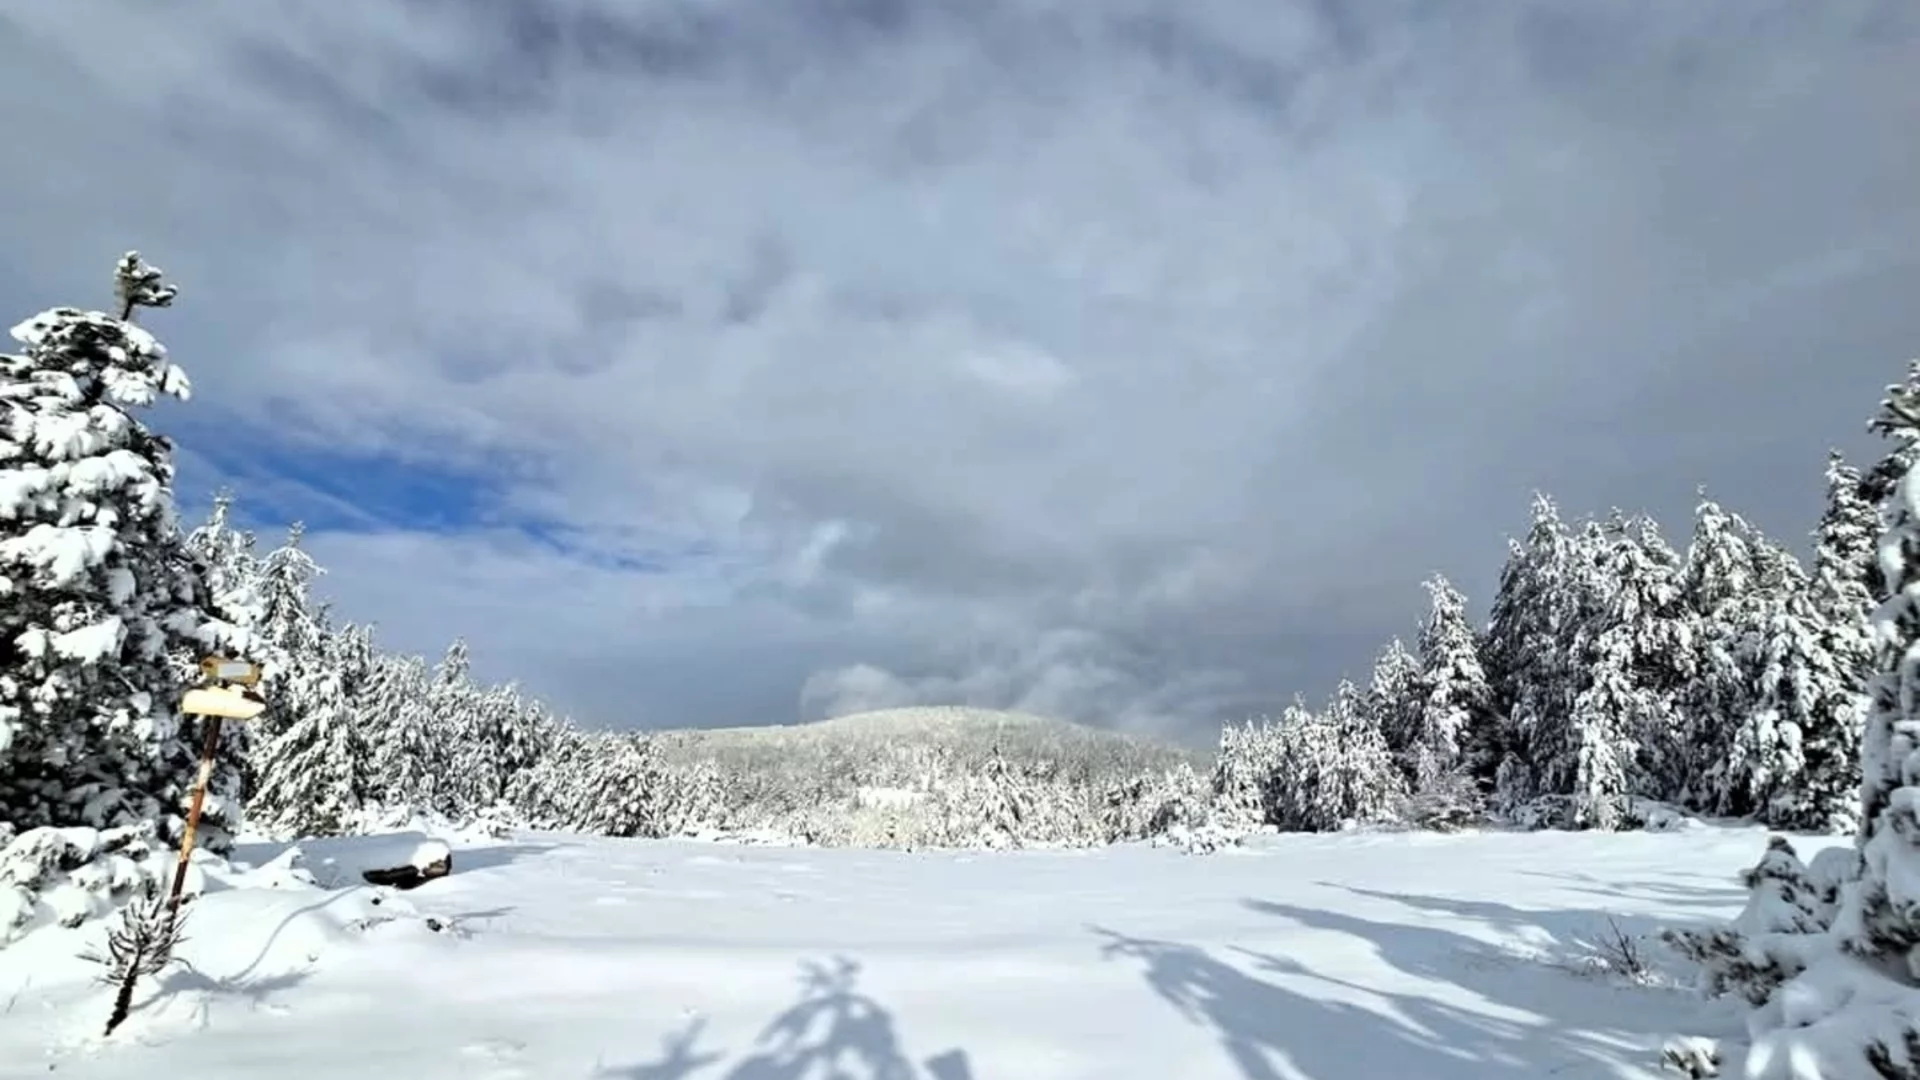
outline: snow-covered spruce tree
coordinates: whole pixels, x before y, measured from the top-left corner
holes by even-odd
[[[1415,802],[1412,812],[1419,821],[1438,825],[1460,825],[1480,812],[1482,800],[1473,777],[1492,774],[1497,765],[1498,722],[1491,709],[1492,693],[1480,657],[1480,641],[1467,616],[1465,598],[1445,577],[1437,575],[1425,583],[1432,606],[1418,638],[1420,672],[1418,682],[1424,695],[1418,706],[1418,746],[1411,778]]]
[[[228,657],[273,667],[278,655],[260,630],[266,612],[261,589],[261,564],[255,553],[255,534],[235,528],[232,523],[233,496],[225,491],[217,494],[209,519],[186,536],[187,548],[200,563],[216,616],[239,631],[229,637],[222,651]],[[212,786],[217,794],[209,800],[217,820],[237,822],[242,818],[238,805],[221,805],[227,795],[244,801],[248,793],[255,724],[223,724],[215,768],[219,781]],[[196,730],[188,742],[199,743],[198,719],[188,718]],[[188,671],[188,677],[197,679],[197,671]]]
[[[1720,952],[1758,971],[1748,998],[1761,1004],[1746,1024],[1752,1039],[1743,1074],[1752,1080],[1907,1078],[1920,1075],[1920,702],[1920,482],[1910,469],[1884,468],[1888,462],[1912,464],[1920,444],[1920,361],[1913,362],[1904,385],[1891,386],[1871,427],[1899,443],[1877,472],[1886,495],[1873,581],[1880,602],[1874,613],[1875,669],[1868,685],[1870,702],[1861,739],[1861,822],[1853,851],[1822,852],[1807,875],[1822,904],[1839,899],[1829,931],[1792,941],[1786,965],[1775,963],[1778,952],[1731,930]],[[1825,914],[1812,904],[1794,904],[1810,911],[1816,927]],[[1786,985],[1776,987],[1779,975],[1792,976]]]
[[[547,730],[535,705],[525,700],[515,684],[490,688],[479,694],[475,707],[476,725],[472,756],[474,779],[466,798],[475,807],[486,807],[503,800],[514,776],[532,767],[544,751]]]
[[[1635,793],[1670,800],[1681,789],[1693,763],[1688,755],[1684,695],[1697,676],[1694,617],[1685,595],[1685,561],[1660,532],[1657,522],[1643,513],[1623,522],[1615,515],[1620,527],[1614,532],[1596,584],[1612,583],[1611,609],[1605,599],[1599,604],[1601,620],[1616,612],[1637,652],[1636,679],[1646,703],[1630,733],[1637,746],[1633,789]]]
[[[1237,726],[1227,725],[1222,730],[1211,780],[1212,801],[1226,821],[1245,827],[1272,824],[1275,820],[1275,800],[1271,786],[1281,766],[1279,741],[1274,737],[1271,723],[1259,724],[1250,719]]]
[[[1537,635],[1540,654],[1529,662],[1533,678],[1518,683],[1513,714],[1517,732],[1525,738],[1519,757],[1527,767],[1526,791],[1502,790],[1508,809],[1527,824],[1611,828],[1623,818],[1636,747],[1631,737],[1635,719],[1616,713],[1616,704],[1632,707],[1637,685],[1638,650],[1626,636],[1616,632],[1623,614],[1611,600],[1611,584],[1605,577],[1611,539],[1603,526],[1589,520],[1578,533],[1567,533],[1554,553],[1553,592],[1538,599],[1545,609],[1535,614],[1546,633]]]
[[[528,825],[535,829],[563,830],[574,826],[583,816],[596,740],[570,724],[550,717],[542,719],[550,725],[542,740],[545,750],[532,766],[511,777],[504,797]]]
[[[1873,621],[1878,650],[1861,750],[1862,788],[1860,848],[1866,862],[1859,886],[1849,893],[1840,921],[1848,948],[1857,955],[1885,961],[1887,972],[1920,985],[1920,887],[1920,675],[1920,481],[1911,468],[1894,483],[1882,509],[1883,531],[1876,559],[1884,591]],[[1874,429],[1910,448],[1920,443],[1920,361],[1915,362],[1904,385],[1890,387]]]
[[[1834,451],[1829,454],[1826,472],[1826,505],[1815,533],[1812,567],[1813,589],[1819,609],[1835,623],[1842,624],[1857,636],[1862,685],[1874,659],[1868,623],[1875,603],[1873,585],[1878,575],[1873,572],[1880,525],[1878,506],[1865,498],[1863,476]]]
[[[117,827],[157,820],[168,832],[176,827],[196,753],[176,714],[184,658],[224,645],[236,632],[214,616],[203,578],[180,532],[173,509],[171,443],[138,420],[137,412],[164,396],[186,399],[190,383],[156,339],[131,321],[137,309],[169,306],[176,294],[155,269],[130,252],[116,267],[118,315],[58,307],[22,322],[11,331],[25,352],[0,358],[0,818],[17,831],[43,826]],[[208,837],[218,847],[222,834],[214,821]]]
[[[374,661],[371,635],[367,630],[349,625],[322,638],[319,662],[293,667],[280,686],[285,697],[299,704],[285,727],[257,748],[255,757],[260,785],[249,801],[250,818],[264,827],[288,836],[326,836],[354,831],[371,799],[371,752],[352,704],[370,677]]]
[[[223,491],[215,495],[213,508],[208,520],[187,535],[186,545],[204,564],[207,583],[216,613],[226,622],[250,631],[256,630],[266,619],[266,608],[262,592],[262,567],[256,552],[256,537],[251,531],[236,529],[232,523],[233,494]]]
[[[1343,681],[1324,713],[1318,715],[1298,701],[1284,709],[1279,717],[1225,732],[1213,784],[1219,807],[1242,824],[1270,825],[1283,831],[1333,831],[1346,826],[1388,820],[1405,799],[1406,785],[1379,729],[1363,707],[1363,694],[1353,684]]]
[[[1360,705],[1378,727],[1409,784],[1416,780],[1422,745],[1421,714],[1425,691],[1420,682],[1420,663],[1399,639],[1395,637],[1375,660],[1368,686]]]
[[[1881,515],[1889,500],[1895,496],[1898,485],[1920,459],[1920,443],[1911,443],[1896,439],[1894,445],[1872,466],[1862,473],[1854,502],[1873,508],[1875,516],[1872,534],[1873,555],[1866,560],[1866,585],[1869,595],[1877,599],[1887,595],[1891,589],[1878,555],[1883,523]]]
[[[469,816],[487,804],[482,778],[487,769],[480,759],[482,722],[480,693],[471,680],[470,650],[464,639],[455,639],[435,667],[426,692],[426,706],[434,737],[424,747],[436,756],[427,766],[438,779],[434,796],[428,803],[433,810],[457,819]]]
[[[1842,661],[1831,648],[1831,629],[1815,605],[1804,572],[1789,552],[1764,541],[1755,548],[1757,572],[1748,609],[1752,614],[1739,659],[1750,689],[1743,712],[1735,718],[1730,746],[1712,776],[1719,781],[1719,809],[1724,813],[1754,814],[1771,825],[1811,831],[1845,830],[1854,824],[1857,807],[1858,698]]]
[[[1579,605],[1584,598],[1585,556],[1548,496],[1535,494],[1529,531],[1523,541],[1511,541],[1492,607],[1483,656],[1497,714],[1504,718],[1478,765],[1482,782],[1494,786],[1500,807],[1510,811],[1531,799],[1537,790],[1534,763],[1527,758],[1539,727],[1566,718],[1579,691],[1580,669],[1573,652],[1575,631],[1586,621]]]
[[[270,707],[250,725],[245,775],[247,791],[258,792],[273,782],[262,771],[269,766],[262,756],[280,735],[298,723],[310,709],[331,707],[326,701],[315,705],[305,696],[329,685],[322,676],[330,661],[325,648],[328,632],[322,612],[313,594],[313,586],[323,571],[303,548],[304,524],[296,522],[290,526],[285,542],[261,559],[255,589],[258,607],[256,630],[262,672],[261,691]]]
[[[1409,790],[1392,757],[1378,723],[1365,711],[1363,694],[1349,682],[1341,682],[1321,719],[1331,738],[1324,744],[1330,752],[1322,765],[1316,814],[1337,828],[1348,823],[1371,823],[1391,820],[1405,800]]]
[[[1755,602],[1755,529],[1703,495],[1696,505],[1692,537],[1687,553],[1684,579],[1687,602],[1695,623],[1693,638],[1696,676],[1683,691],[1681,704],[1685,713],[1684,755],[1690,766],[1670,795],[1692,808],[1709,812],[1745,812],[1724,810],[1734,733],[1741,719],[1751,713],[1754,699],[1748,639],[1764,616],[1765,603]]]
[[[1862,498],[1863,481],[1859,474],[1833,453],[1827,467],[1827,505],[1816,531],[1808,598],[1820,644],[1838,670],[1840,685],[1832,687],[1820,725],[1805,733],[1805,753],[1808,764],[1808,799],[1782,823],[1794,827],[1852,831],[1858,829],[1859,740],[1868,700],[1865,688],[1874,666],[1875,648],[1870,620],[1875,603],[1872,587],[1880,578],[1876,570],[1872,575],[1880,511]],[[1845,807],[1844,812],[1828,812],[1835,807]]]
[[[430,710],[428,691],[430,677],[425,662],[417,656],[383,655],[378,658],[364,690],[363,700],[355,710],[367,727],[371,748],[374,800],[389,811],[397,813],[409,808],[426,809],[437,806],[445,760],[445,747]]]
[[[664,798],[665,774],[660,752],[650,736],[635,732],[596,733],[587,737],[596,744],[587,762],[587,773],[570,827],[591,834],[619,837],[660,838],[671,834],[671,823],[665,811],[668,805]]]

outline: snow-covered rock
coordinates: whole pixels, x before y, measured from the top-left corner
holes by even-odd
[[[445,841],[417,831],[406,831],[376,836],[310,840],[301,845],[302,863],[317,884],[324,888],[342,888],[364,882],[410,889],[452,871],[452,847]]]

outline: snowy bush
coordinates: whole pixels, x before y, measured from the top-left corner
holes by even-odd
[[[1700,988],[1711,996],[1737,994],[1754,1006],[1765,1004],[1782,984],[1806,969],[1822,950],[1832,948],[1826,936],[1836,914],[1828,892],[1819,885],[1785,837],[1772,837],[1761,861],[1742,876],[1750,896],[1741,913],[1727,926],[1704,930],[1670,930],[1662,936],[1678,951],[1701,966]]]
[[[150,822],[108,830],[79,827],[39,827],[20,834],[0,848],[0,947],[45,924],[72,927],[109,914],[132,899],[170,886],[174,861]],[[191,865],[183,895],[198,894],[203,880],[198,866]]]
[[[1483,824],[1488,821],[1488,810],[1485,797],[1473,777],[1462,768],[1448,772],[1430,774],[1423,785],[1408,794],[1394,816],[1411,827],[1437,831],[1455,831]]]

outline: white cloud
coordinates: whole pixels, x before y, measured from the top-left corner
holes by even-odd
[[[195,409],[265,425],[276,440],[502,474],[501,522],[531,517],[564,530],[560,549],[498,531],[436,536],[377,521],[315,539],[347,614],[377,619],[413,649],[469,633],[487,670],[515,674],[597,720],[787,719],[798,704],[950,695],[1145,727],[1327,684],[1388,634],[1410,632],[1421,575],[1442,568],[1482,592],[1535,484],[1589,505],[1641,501],[1679,512],[1699,480],[1779,530],[1805,527],[1825,443],[1846,439],[1920,333],[1913,12],[1903,3],[1491,6],[1188,3],[609,2],[337,4],[24,0],[0,16],[0,95],[0,130],[16,161],[0,216],[0,298],[24,307],[83,299],[118,248],[136,242],[183,283],[182,306],[153,320],[202,391]]]

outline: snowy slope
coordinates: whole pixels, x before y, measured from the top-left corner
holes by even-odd
[[[455,875],[402,895],[359,886],[327,892],[273,865],[236,878],[194,905],[187,959],[109,1041],[97,1039],[109,992],[87,984],[77,931],[43,931],[0,953],[0,1073],[91,1080],[161,1076],[640,1080],[825,1080],[830,1076],[925,1080],[1352,1080],[1369,1077],[1469,1080],[1653,1076],[1661,1040],[1676,1032],[1724,1035],[1738,1026],[1729,1006],[1583,969],[1610,916],[1631,932],[1734,914],[1743,897],[1730,878],[1764,847],[1760,831],[1699,826],[1670,834],[1343,835],[1270,837],[1210,858],[1141,846],[1077,852],[917,853],[773,848],[536,836],[455,844]]]

